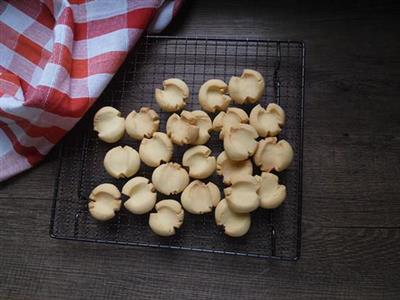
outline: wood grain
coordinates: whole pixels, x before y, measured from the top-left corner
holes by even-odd
[[[398,272],[399,260],[397,255],[400,250],[400,229],[362,228],[338,228],[322,227],[317,222],[304,221],[302,258],[296,263],[264,260],[213,254],[199,254],[183,251],[173,251],[51,240],[47,234],[50,203],[37,199],[21,199],[21,202],[0,201],[0,210],[12,212],[7,219],[0,217],[0,240],[2,247],[0,280],[1,284],[1,295],[13,299],[33,298],[38,299],[59,298],[85,299],[95,297],[102,299],[117,299],[135,296],[141,299],[167,298],[174,297],[207,299],[214,298],[232,299],[233,297],[246,298],[262,298],[267,294],[273,298],[290,298],[294,295],[298,295],[305,299],[310,297],[375,299],[383,297],[394,298],[400,290],[398,284],[399,277]]]
[[[266,299],[309,299],[313,298],[336,299],[396,299],[400,293],[400,195],[400,92],[398,84],[400,76],[400,21],[400,3],[392,1],[306,1],[285,0],[281,1],[199,1],[187,1],[180,17],[165,34],[194,36],[199,35],[246,38],[306,40],[306,86],[303,223],[302,256],[296,263],[177,251],[169,251],[60,241],[49,239],[48,229],[56,161],[53,155],[36,168],[0,185],[0,299],[153,299],[157,298],[202,299]]]

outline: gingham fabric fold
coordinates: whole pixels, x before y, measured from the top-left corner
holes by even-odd
[[[96,100],[124,60],[128,52],[147,28],[158,33],[170,22],[181,4],[181,0],[167,1],[145,0],[141,1],[115,0],[81,1],[82,0],[26,1],[17,0],[8,2],[0,1],[0,182],[38,163],[49,151],[79,120]]]

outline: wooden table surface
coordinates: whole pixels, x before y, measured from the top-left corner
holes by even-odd
[[[394,1],[194,1],[188,0],[178,20],[168,29],[167,34],[192,36],[199,35],[304,40],[306,44],[306,90],[302,240],[301,259],[296,263],[212,254],[61,241],[52,239],[48,235],[51,203],[57,162],[54,153],[37,167],[0,185],[0,299],[7,299],[223,299],[311,298],[372,299],[396,299],[400,293],[400,54],[400,6]]]

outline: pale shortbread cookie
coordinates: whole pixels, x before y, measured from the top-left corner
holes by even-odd
[[[185,210],[193,214],[202,214],[207,213],[212,211],[213,207],[216,207],[221,198],[220,192],[218,188],[214,183],[210,182],[206,184],[199,180],[195,180],[189,184],[181,194],[181,203]]]
[[[131,179],[122,187],[122,193],[130,198],[124,203],[125,208],[134,214],[143,214],[148,212],[152,210],[156,202],[157,194],[153,185],[147,178],[143,177],[136,177]]]
[[[274,170],[279,172],[284,170],[289,167],[293,159],[294,154],[291,146],[286,140],[282,140],[278,141],[277,137],[269,137],[260,141],[256,152],[253,158],[255,164],[260,167],[261,170],[265,172],[270,172]]]
[[[222,111],[214,118],[213,123],[213,130],[220,132],[219,137],[221,139],[223,139],[225,133],[230,127],[243,123],[243,124],[248,123],[249,119],[246,112],[242,109],[234,107],[229,107],[226,112]]]
[[[160,122],[158,114],[153,110],[147,107],[142,107],[139,112],[133,111],[126,117],[125,122],[125,126],[127,134],[131,137],[137,140],[141,140],[145,137],[146,138],[150,138],[154,132],[158,130]]]
[[[210,156],[211,152],[211,149],[202,145],[198,145],[200,146],[195,146],[186,150],[183,156],[182,161],[182,165],[189,168],[189,176],[193,178],[199,179],[203,179],[210,176],[215,171],[216,167],[216,159],[214,156]]]
[[[256,177],[260,184],[260,187],[258,193],[260,197],[260,207],[267,209],[273,209],[281,205],[286,198],[287,193],[286,192],[286,188],[284,185],[280,185],[278,181],[278,176],[272,173],[262,172],[261,176],[256,176]]]
[[[258,180],[254,177],[250,175],[240,175],[236,177],[233,177],[231,186],[224,189],[225,197],[229,207],[231,210],[237,213],[248,213],[255,210],[259,207],[260,201],[258,193],[259,188],[259,184]]]
[[[139,170],[140,166],[140,158],[138,152],[132,148],[128,146],[120,147],[122,146],[117,146],[108,151],[105,156],[104,161],[104,166],[106,170],[112,177],[117,178],[127,178],[133,176]]]
[[[199,145],[207,143],[210,138],[210,132],[212,128],[212,122],[208,114],[203,111],[199,110],[194,110],[196,111],[187,112],[189,111],[182,111],[181,116],[189,114],[191,115],[191,117],[187,116],[188,119],[192,118],[194,119],[194,123],[199,129],[199,133],[198,137],[194,142],[194,144]]]
[[[152,182],[157,191],[166,195],[177,194],[183,191],[185,187],[189,184],[189,176],[186,170],[179,164],[170,162],[170,163],[163,164],[158,167],[153,171],[152,178]]]
[[[149,220],[149,225],[152,231],[156,234],[162,236],[171,236],[175,234],[177,229],[179,229],[183,223],[184,217],[184,210],[179,202],[171,199],[167,199],[159,202],[155,205],[156,213],[150,213]]]
[[[223,142],[225,151],[227,156],[232,160],[237,161],[245,160],[254,154],[257,148],[257,143],[256,139],[258,135],[255,129],[251,126],[247,124],[238,124],[240,125],[235,125],[229,128],[225,133]]]
[[[141,141],[139,149],[139,154],[140,158],[147,166],[154,167],[158,167],[161,163],[170,161],[172,157],[173,153],[173,145],[169,137],[165,133],[159,132],[155,132],[150,139],[145,138]]]
[[[229,93],[233,101],[238,104],[254,103],[260,100],[264,93],[265,87],[265,82],[263,76],[258,72],[254,70],[248,69],[244,69],[240,77],[232,76],[229,82]]]
[[[106,106],[97,111],[94,117],[93,123],[94,129],[98,133],[98,137],[105,142],[112,143],[116,142],[121,139],[124,134],[125,130],[125,122],[124,118],[120,116],[122,114],[118,110],[110,106]]]
[[[157,88],[155,91],[155,98],[161,109],[167,112],[175,112],[180,110],[184,107],[189,96],[189,89],[186,83],[179,79],[175,78],[171,78],[163,81],[163,90]]]
[[[169,137],[171,138],[172,142],[178,145],[190,144],[194,144],[198,140],[200,128],[197,125],[197,121],[193,115],[189,112],[183,111],[181,116],[174,113],[168,118],[166,126],[166,131]]]
[[[257,105],[251,110],[250,117],[250,124],[256,129],[260,137],[275,136],[280,133],[285,122],[285,114],[283,109],[279,105],[274,103],[269,103],[266,109],[262,108],[261,105]]]
[[[199,94],[199,102],[203,110],[210,112],[215,112],[217,111],[226,110],[232,98],[226,94],[228,88],[227,84],[223,81],[218,79],[211,79],[206,82],[200,87]]]
[[[241,175],[252,175],[253,171],[253,167],[252,163],[249,159],[241,161],[233,161],[229,159],[223,150],[217,158],[217,174],[223,176],[223,182],[228,185],[231,184],[233,177]]]
[[[215,216],[216,224],[224,227],[224,231],[226,235],[233,237],[239,237],[245,235],[248,231],[250,227],[251,223],[251,217],[249,213],[236,213],[230,209],[227,203],[226,199],[222,199],[218,204],[215,210]]]
[[[109,183],[99,184],[96,188],[94,188],[89,196],[89,204],[88,202],[89,211],[92,217],[100,221],[104,221],[112,219],[115,215],[116,212],[120,210],[121,205],[121,201],[120,199],[121,195],[117,187]]]

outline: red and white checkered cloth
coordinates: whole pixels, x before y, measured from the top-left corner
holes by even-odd
[[[122,0],[100,0],[96,1],[66,0],[29,1],[16,0],[7,2],[0,1],[0,182],[37,164],[49,151],[81,118],[99,96],[124,60],[128,52],[135,44],[145,29],[154,32],[159,32],[168,24],[176,13],[182,1],[144,0],[140,1]]]

